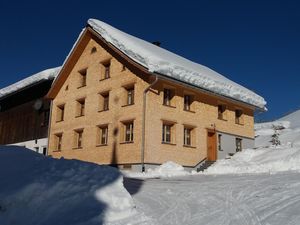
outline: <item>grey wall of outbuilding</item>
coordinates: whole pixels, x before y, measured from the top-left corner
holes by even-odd
[[[219,149],[219,141],[218,141],[217,148],[218,159],[224,159],[230,155],[236,153],[236,138],[238,138],[242,139],[242,149],[253,148],[254,146],[254,139],[247,138],[233,135],[220,132],[217,132],[218,137],[216,138],[220,139],[219,138],[221,134],[221,146]]]

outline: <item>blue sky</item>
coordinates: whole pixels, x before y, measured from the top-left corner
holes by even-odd
[[[300,107],[300,4],[296,1],[287,0],[283,1],[255,1],[208,0],[164,1],[118,1],[88,1],[14,1],[0,0],[0,7],[0,59],[1,71],[0,88],[6,86],[41,70],[61,65],[81,30],[86,24],[87,18],[97,18],[133,35],[148,41],[160,41],[163,47],[169,50],[196,62],[207,66],[263,96],[267,100],[269,111],[259,115],[259,119],[275,119],[287,112]]]

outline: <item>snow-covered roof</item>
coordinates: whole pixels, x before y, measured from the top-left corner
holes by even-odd
[[[61,67],[57,67],[55,68],[47,69],[30,76],[26,78],[8,86],[1,89],[0,90],[0,98],[2,98],[8,95],[23,89],[30,86],[38,83],[44,80],[53,80],[57,76],[59,72]]]
[[[198,87],[206,90],[244,102],[262,109],[265,109],[266,102],[263,97],[260,96],[246,88],[232,81],[220,74],[202,65],[193,62],[155,45],[121,31],[101,21],[94,19],[89,19],[88,24],[100,35],[108,42],[110,43],[130,58],[146,68],[150,72],[155,72],[160,74]]]

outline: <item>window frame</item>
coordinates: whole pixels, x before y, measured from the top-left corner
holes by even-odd
[[[60,122],[64,121],[65,109],[65,104],[59,104],[61,105],[57,105],[56,120],[56,122]],[[58,118],[58,114],[59,116],[61,118]]]
[[[102,125],[98,125],[97,127],[98,131],[97,140],[97,146],[104,146],[108,145],[108,124],[104,124]]]
[[[165,120],[162,120],[161,135],[162,135],[161,142],[162,144],[177,145],[175,144],[176,138],[176,132],[175,128],[176,122],[169,121]]]
[[[55,139],[55,150],[53,151],[62,151],[62,143],[63,133],[56,133],[55,135],[54,133]]]
[[[235,109],[235,124],[241,125],[245,124],[243,122],[243,116],[244,114],[242,109]]]
[[[111,68],[112,62],[111,64],[111,59],[107,59],[109,60],[106,60],[100,63],[102,67],[101,70],[100,77],[100,81],[105,80],[111,78]]]
[[[226,114],[225,114],[227,109],[227,105],[225,104],[218,104],[218,108],[217,106],[218,112],[218,119],[221,120],[227,120],[226,118]]]
[[[184,126],[184,136],[183,134],[184,138],[184,144],[182,145],[186,146],[190,146],[188,147],[192,146],[192,134],[193,128]]]
[[[73,149],[82,149],[83,147],[83,137],[84,129],[82,128],[78,129],[76,129],[74,130]]]
[[[77,99],[76,102],[76,116],[74,117],[80,117],[85,116],[86,106],[85,107],[86,102],[86,98],[79,98],[81,99]]]
[[[127,105],[134,105],[134,101],[135,97],[134,99],[135,91],[134,86],[131,87],[126,89],[127,91],[127,100],[126,98]]]
[[[165,106],[172,107],[176,108],[172,105],[172,99],[174,98],[175,94],[175,90],[173,88],[165,87],[163,90],[163,105]]]
[[[87,86],[87,68],[85,68],[78,71],[78,72],[80,76],[79,79],[79,83],[78,88],[81,88]]]

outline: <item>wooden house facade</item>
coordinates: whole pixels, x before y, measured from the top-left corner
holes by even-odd
[[[197,87],[191,83],[184,82],[163,74],[153,72],[138,63],[117,47],[112,44],[92,26],[88,25],[81,35],[64,64],[47,97],[52,100],[50,129],[49,136],[49,155],[57,158],[62,157],[87,161],[101,164],[116,165],[121,168],[146,169],[163,163],[170,160],[190,168],[197,167],[206,161],[214,161],[220,158],[224,158],[244,148],[254,147],[254,112],[258,107],[249,103]]]

